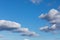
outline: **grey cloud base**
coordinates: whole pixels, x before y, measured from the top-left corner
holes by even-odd
[[[23,28],[22,29],[21,24],[14,22],[6,20],[0,20],[0,31],[10,31],[14,33],[20,33],[22,37],[23,35],[27,36],[36,36],[38,35],[34,32],[29,31],[29,29],[27,28]],[[31,34],[32,34],[33,35],[31,35]]]
[[[49,14],[42,14],[38,17],[48,21],[50,24],[50,28],[49,26],[45,26],[40,28],[41,31],[50,32],[60,30],[60,12],[58,10],[52,9],[47,13]]]

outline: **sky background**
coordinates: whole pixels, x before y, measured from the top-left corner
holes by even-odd
[[[57,40],[58,39],[59,40],[60,38],[60,34],[56,34],[41,32],[39,29],[39,28],[45,25],[46,25],[50,24],[46,21],[39,18],[38,17],[40,14],[49,12],[49,10],[54,8],[55,9],[59,10],[60,12],[60,0],[38,0],[38,3],[37,1],[35,2],[34,3],[35,0],[34,1],[30,0],[0,0],[0,20],[8,20],[20,23],[22,26],[22,27],[29,28],[30,31],[35,31],[36,32],[41,36],[37,37],[32,37],[22,36],[21,37],[19,33],[11,33],[7,31],[0,31],[0,35],[2,36],[0,39],[1,40]]]

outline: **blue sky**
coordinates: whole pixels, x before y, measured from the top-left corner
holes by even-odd
[[[39,2],[36,1],[34,0],[34,1],[31,0],[0,0],[0,20],[9,20],[9,21],[13,21],[21,24],[21,27],[28,28],[30,31],[33,31],[39,34],[40,36],[37,37],[28,37],[28,36],[22,36],[19,33],[11,33],[7,31],[2,31],[0,32],[0,35],[2,35],[4,37],[0,38],[0,40],[5,40],[6,39],[6,40],[25,40],[25,39],[29,39],[29,40],[56,40],[56,39],[60,39],[60,34],[52,34],[52,33],[46,33],[39,30],[39,28],[46,25],[49,25],[49,22],[46,21],[39,18],[38,16],[41,15],[43,13],[43,14],[48,13],[51,9],[55,9],[60,11],[60,8],[59,7],[60,7],[60,0],[42,0],[41,3],[40,0],[38,0]],[[35,2],[34,1],[35,1]]]

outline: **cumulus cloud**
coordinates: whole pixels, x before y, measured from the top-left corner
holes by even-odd
[[[21,25],[21,24],[15,22],[4,20],[0,20],[0,31],[5,30],[9,31],[10,30],[17,29],[22,26]]]
[[[24,33],[29,31],[29,29],[27,28],[19,28],[15,30],[11,30],[14,32],[18,32],[19,34],[19,32]]]
[[[21,24],[17,23],[17,22],[8,21],[8,20],[0,20],[0,31],[10,31],[15,33],[22,33],[21,36],[24,32],[25,36],[30,36],[30,35],[33,36],[33,35],[36,35],[34,33],[30,31],[29,30],[28,28],[23,28],[21,27]],[[28,33],[29,32],[29,33]],[[26,33],[26,34],[25,33]],[[28,34],[28,35],[27,35]],[[32,34],[32,35],[31,34]]]
[[[41,0],[30,0],[32,3],[37,4],[41,3],[43,1]]]
[[[51,9],[47,14],[42,14],[38,17],[48,21],[50,24],[50,26],[45,26],[40,28],[41,31],[49,32],[57,30],[60,30],[60,12],[59,11],[55,9]]]

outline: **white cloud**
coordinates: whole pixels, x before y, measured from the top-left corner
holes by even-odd
[[[50,32],[51,31],[60,30],[60,12],[58,10],[52,9],[47,13],[49,14],[42,14],[38,17],[46,20],[50,23],[50,28],[49,26],[45,26],[41,28],[40,29],[40,30]]]
[[[0,20],[0,30],[10,30],[17,29],[21,27],[21,24],[15,22],[4,20]]]
[[[21,27],[21,24],[15,22],[9,21],[8,20],[0,20],[0,31],[10,31],[14,33],[23,33],[21,35],[24,36],[22,35],[24,32],[25,36],[30,36],[30,35],[33,36],[33,35],[36,35],[36,34],[30,31],[29,30],[28,28],[23,28]],[[28,33],[28,32],[30,32]],[[28,34],[28,35],[27,35]]]
[[[48,32],[49,31],[49,27],[47,26],[43,26],[45,27],[41,27],[40,30],[43,31]]]
[[[29,31],[29,29],[27,28],[19,28],[15,30],[11,30],[14,32],[18,32],[19,34],[19,32],[24,33]]]
[[[58,11],[54,9],[52,9],[47,13],[49,14],[41,14],[41,16],[38,16],[43,19],[50,20],[54,19],[55,15],[58,14]]]
[[[28,39],[23,39],[26,40],[30,40]]]
[[[41,0],[30,0],[32,3],[37,4],[41,3],[43,1]]]

